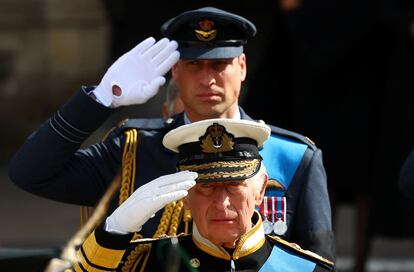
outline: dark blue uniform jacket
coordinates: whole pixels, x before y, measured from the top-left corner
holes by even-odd
[[[82,142],[108,118],[112,110],[97,103],[89,97],[84,89],[77,93],[34,133],[26,141],[15,155],[9,166],[9,175],[12,181],[25,190],[43,197],[72,204],[93,206],[98,202],[121,167],[122,150],[125,139],[123,131],[133,127],[138,128],[138,144],[136,152],[136,171],[135,188],[162,175],[176,172],[177,155],[166,149],[161,143],[165,134],[172,129],[184,124],[183,114],[176,115],[170,123],[160,119],[142,119],[130,120],[114,129],[103,141],[84,149],[80,149]],[[310,250],[330,260],[335,260],[335,247],[331,221],[331,212],[327,188],[327,180],[322,161],[322,153],[314,144],[301,135],[272,126],[272,139],[266,142],[261,153],[271,178],[278,180],[285,188],[284,194],[287,204],[286,220],[288,228],[282,238],[298,244],[303,248]],[[144,226],[142,232],[145,237],[151,237],[159,221],[160,212]],[[242,119],[252,119],[240,109]]]

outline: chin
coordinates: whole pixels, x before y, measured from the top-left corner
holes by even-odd
[[[239,235],[235,233],[229,233],[221,232],[219,236],[215,235],[214,236],[216,237],[212,237],[212,241],[220,241],[219,245],[220,244],[233,243],[235,241],[239,238]]]

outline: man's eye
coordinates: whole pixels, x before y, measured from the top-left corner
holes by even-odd
[[[201,193],[205,195],[208,195],[214,192],[214,188],[215,188],[213,184],[211,183],[202,183],[197,185],[197,190]]]
[[[191,65],[196,65],[200,62],[196,60],[192,61],[189,61],[188,64]]]
[[[230,181],[226,183],[226,186],[234,187],[238,187],[242,185],[242,182],[238,181]]]
[[[240,193],[240,192],[244,186],[244,183],[239,181],[230,181],[226,183],[226,190],[230,193]]]
[[[215,61],[213,64],[214,69],[219,70],[224,70],[228,64],[226,61]]]
[[[212,183],[202,183],[198,185],[199,188],[203,190],[209,190],[214,189],[215,185]]]
[[[210,183],[201,183],[200,186],[204,188],[212,187],[213,185]]]

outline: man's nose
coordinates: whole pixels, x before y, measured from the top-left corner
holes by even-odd
[[[205,86],[209,86],[216,83],[215,78],[215,72],[208,64],[204,64],[201,70],[201,81]]]
[[[217,209],[226,209],[230,204],[229,197],[225,186],[218,186],[215,191],[214,194],[214,205],[215,205]]]

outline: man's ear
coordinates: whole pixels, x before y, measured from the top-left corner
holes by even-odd
[[[259,192],[258,196],[256,200],[256,205],[259,206],[263,202],[264,196],[266,189],[266,188],[268,181],[268,177],[267,173],[262,173],[261,177],[259,177],[263,179],[263,182]]]
[[[240,56],[239,57],[239,63],[241,70],[241,81],[244,81],[246,79],[247,69],[246,57],[244,53]]]
[[[174,64],[172,68],[171,69],[171,75],[174,80],[176,79],[176,74],[177,64]]]

